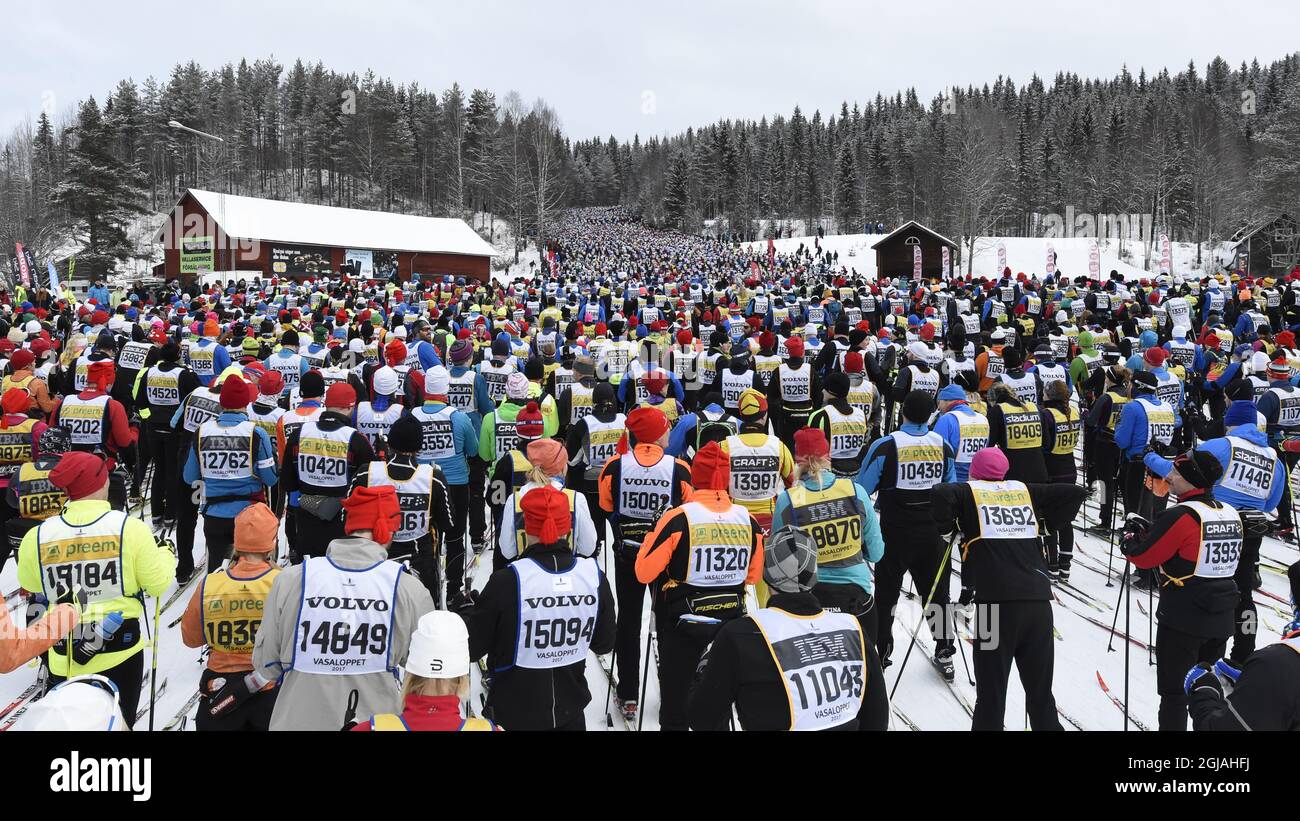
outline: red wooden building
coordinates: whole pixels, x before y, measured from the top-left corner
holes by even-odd
[[[395,269],[402,281],[415,275],[425,279],[450,275],[489,282],[491,258],[499,253],[462,220],[294,203],[189,189],[177,203],[156,238],[164,247],[164,276],[189,282],[204,272],[260,272],[263,277],[309,279],[341,274],[366,279],[387,279]]]

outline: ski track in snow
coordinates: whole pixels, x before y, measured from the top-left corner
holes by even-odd
[[[1109,653],[1110,631],[1078,616],[1085,613],[1109,624],[1113,617],[1123,563],[1116,552],[1114,587],[1107,587],[1104,575],[1081,567],[1081,562],[1105,564],[1108,542],[1077,529],[1076,556],[1070,584],[1104,603],[1102,613],[1059,591],[1053,606],[1054,623],[1062,639],[1055,642],[1054,694],[1058,707],[1089,730],[1121,730],[1125,719],[1098,686],[1095,674],[1100,671],[1114,696],[1124,699],[1124,661],[1127,644],[1130,657],[1130,707],[1146,726],[1155,727],[1158,705],[1154,668],[1146,653],[1117,636]],[[909,660],[891,706],[923,730],[969,730],[971,720],[927,658],[922,646],[934,646],[927,627],[922,626],[919,641]],[[166,627],[182,613],[197,585],[162,614],[157,679],[170,681],[158,700],[155,728],[166,726],[193,695],[203,666],[200,651],[183,646],[179,627]],[[884,671],[887,689],[892,689],[920,612],[918,604],[901,595],[894,623],[894,664]],[[592,699],[585,712],[588,730],[599,731],[607,728],[605,705],[608,680],[594,655],[587,660],[586,673]],[[1013,668],[1008,684],[1004,727],[1008,730],[1025,730],[1025,699],[1017,674]],[[35,680],[36,668],[29,666],[0,677],[0,705],[8,704]],[[644,730],[658,730],[659,689],[653,663],[642,703]],[[1131,635],[1146,644],[1155,627],[1136,605],[1139,595],[1150,612],[1145,591],[1132,590]],[[1263,557],[1285,566],[1297,559],[1297,547],[1266,537],[1261,552]],[[1290,594],[1285,575],[1262,568],[1263,589],[1286,600]],[[960,652],[955,658],[956,686],[973,705],[976,690],[969,685]],[[491,557],[485,553],[474,570],[474,589],[481,589],[491,574]],[[17,589],[15,561],[9,561],[0,576],[5,591]],[[476,665],[472,672],[471,705],[478,714],[481,685]],[[641,651],[651,621],[648,594],[643,600]],[[195,562],[204,560],[204,540],[201,523],[195,536]],[[1258,647],[1280,640],[1277,633],[1262,627]],[[891,730],[910,731],[897,715],[891,715]],[[611,701],[614,731],[625,729]],[[959,592],[960,578],[954,573],[951,592],[954,602]],[[1267,621],[1280,624],[1281,617],[1261,607]],[[147,617],[152,621],[154,601],[147,600]],[[140,704],[147,707],[149,694],[146,686]],[[193,729],[193,706],[185,729]],[[1122,603],[1118,630],[1123,631],[1124,616]],[[21,604],[12,616],[21,624]],[[969,664],[971,644],[963,639]],[[175,590],[174,583],[164,595],[164,602]],[[147,712],[138,725],[147,728]],[[1079,546],[1089,555],[1079,558]],[[910,577],[904,590],[913,590]],[[288,545],[282,533],[280,545]],[[1075,729],[1063,720],[1066,730]]]

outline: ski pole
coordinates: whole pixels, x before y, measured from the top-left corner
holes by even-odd
[[[607,728],[612,729],[613,725],[612,716],[610,710],[613,686],[613,679],[617,655],[617,648],[616,646],[610,657],[610,673],[608,678],[607,695],[605,705],[605,711],[607,723]]]
[[[1124,732],[1129,731],[1130,715],[1129,708],[1131,643],[1125,640],[1125,659],[1124,668],[1125,672],[1124,691]],[[1131,604],[1130,580],[1131,568],[1126,566],[1122,586],[1125,596],[1126,638],[1130,632]]]
[[[925,602],[922,609],[922,613],[912,633],[907,652],[900,666],[899,673],[891,690],[889,696],[892,701],[910,656],[915,645],[918,633],[934,596],[944,568],[948,563],[952,548],[957,538],[955,533],[953,538],[949,541]]]
[[[1119,477],[1115,478],[1113,489],[1112,515],[1110,521],[1109,547],[1107,577],[1107,587],[1114,586],[1111,580],[1112,569],[1114,556],[1115,538],[1115,517],[1119,509],[1119,505],[1123,503],[1123,499],[1122,486]]]
[[[1155,612],[1153,600],[1154,596],[1155,579],[1153,579],[1151,584],[1148,588],[1149,599],[1148,612],[1148,658],[1149,666],[1154,666],[1155,662],[1153,657],[1154,643],[1154,616]]]
[[[643,723],[645,711],[645,697],[647,692],[648,682],[648,676],[651,647],[651,641],[654,636],[654,617],[652,613],[652,621],[647,633],[647,638],[644,658],[643,671],[641,686],[637,727],[637,731],[641,732]]]
[[[155,596],[155,611],[153,621],[153,633],[151,659],[150,694],[149,731],[153,732],[157,690],[157,675],[158,645],[161,637],[159,631],[159,623],[161,608],[161,598]]]
[[[956,622],[956,618],[955,613],[950,612],[954,638],[962,657],[964,668],[968,679],[968,683],[972,686],[978,686],[972,675],[959,631]]]
[[[1119,593],[1117,597],[1114,616],[1111,629],[1111,634],[1107,649],[1108,652],[1114,652],[1113,643],[1117,627],[1120,605],[1124,595],[1124,588],[1122,584]],[[1123,579],[1128,579],[1129,565],[1126,560]]]

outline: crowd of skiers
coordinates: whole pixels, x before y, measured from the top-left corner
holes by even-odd
[[[1259,547],[1264,535],[1295,540],[1288,472],[1300,458],[1300,270],[1280,278],[1227,274],[1142,280],[1013,274],[930,282],[864,277],[822,253],[785,255],[646,229],[620,210],[566,214],[551,234],[542,268],[510,282],[255,279],[207,287],[175,283],[37,304],[0,299],[0,477],[6,558],[14,555],[30,625],[6,628],[0,662],[8,670],[37,657],[48,685],[89,676],[115,691],[121,725],[134,725],[149,680],[144,651],[163,611],[187,595],[178,619],[184,641],[207,655],[195,692],[197,729],[584,729],[588,654],[599,654],[617,712],[632,725],[654,660],[663,729],[744,729],[885,729],[891,713],[883,673],[912,650],[893,646],[895,607],[904,593],[922,603],[938,675],[953,681],[958,618],[997,625],[997,636],[973,643],[974,729],[1002,729],[1010,667],[1017,666],[1034,729],[1061,729],[1054,694],[1053,591],[1070,587],[1076,526],[1088,526],[1126,560],[1123,583],[1160,592],[1156,646],[1161,729],[1196,727],[1284,729],[1300,726],[1300,713],[1278,693],[1300,685],[1300,622],[1281,643],[1256,650]],[[66,683],[32,705],[28,719],[71,726]],[[473,662],[479,662],[486,704],[467,701]],[[489,551],[493,570],[479,590],[472,571]]]

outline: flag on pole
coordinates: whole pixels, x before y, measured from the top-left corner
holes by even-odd
[[[997,247],[998,269],[998,276],[1001,277],[1007,268],[1006,251],[1005,244],[999,243]]]
[[[20,279],[22,285],[25,287],[31,286],[30,271],[28,266],[27,255],[21,242],[15,243],[16,253],[18,259]]]
[[[776,252],[774,240],[772,237],[768,237],[768,247],[767,245],[768,254],[769,270],[774,270],[774,260]]]
[[[947,280],[950,276],[951,270],[950,272],[951,255],[950,248],[945,244],[941,249],[942,277]]]
[[[1100,257],[1098,245],[1096,240],[1089,240],[1089,273],[1095,279],[1099,278],[1100,272]]]
[[[1056,254],[1052,245],[1049,243],[1046,250],[1046,259],[1045,270],[1047,275],[1054,275],[1056,271]]]
[[[1172,265],[1170,241],[1168,235],[1163,233],[1159,235],[1160,251],[1160,274],[1170,274]]]
[[[59,282],[57,270],[53,262],[54,261],[47,260],[47,269],[49,277],[49,287],[52,294],[57,294],[59,289]]]
[[[922,276],[922,251],[920,246],[918,245],[913,246],[914,251],[913,256],[913,277],[918,280],[920,280]]]

